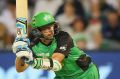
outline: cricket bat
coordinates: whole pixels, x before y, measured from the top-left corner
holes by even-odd
[[[28,0],[16,0],[16,21],[17,33],[17,37],[27,37],[27,27],[28,13]]]

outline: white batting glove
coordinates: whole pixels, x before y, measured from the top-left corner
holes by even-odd
[[[29,64],[33,61],[33,55],[31,50],[27,47],[25,49],[25,46],[22,50],[20,47],[20,49],[16,54],[16,56],[20,58],[25,62]]]
[[[13,53],[15,53],[15,55],[18,49],[19,48],[26,47],[24,46],[29,46],[30,42],[28,38],[20,38],[16,37],[12,47],[13,49]]]
[[[32,52],[29,47],[28,47],[30,43],[28,38],[16,38],[14,43],[13,44],[13,48],[12,46],[13,50],[13,53],[16,54],[17,57],[22,58],[22,60],[23,60],[27,63],[31,62],[33,60],[33,56]]]

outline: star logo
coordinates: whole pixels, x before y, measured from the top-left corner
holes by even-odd
[[[66,46],[61,46],[60,49],[64,51],[66,50]]]

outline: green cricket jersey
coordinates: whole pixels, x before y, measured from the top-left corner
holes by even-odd
[[[98,71],[96,67],[93,63],[89,64],[89,68],[85,71],[76,64],[76,60],[82,55],[85,54],[83,51],[74,46],[73,42],[70,36],[65,32],[61,31],[53,40],[49,45],[46,45],[39,41],[37,44],[32,47],[33,53],[35,58],[43,58],[45,57],[50,58],[53,54],[57,52],[61,53],[65,55],[65,59],[62,62],[62,69],[59,71],[55,72],[56,76],[55,79],[99,79],[98,76]]]

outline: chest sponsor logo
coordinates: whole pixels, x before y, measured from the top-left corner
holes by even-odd
[[[49,57],[51,55],[48,53],[40,53],[35,55],[43,57]]]

